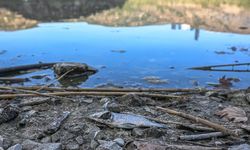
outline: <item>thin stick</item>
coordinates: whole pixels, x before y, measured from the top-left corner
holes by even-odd
[[[49,91],[67,91],[80,92],[85,91],[108,92],[172,92],[205,92],[210,90],[202,89],[127,89],[121,88],[123,89],[113,88],[78,88],[80,89],[72,88],[65,88],[49,87],[45,87],[42,89]],[[12,87],[16,89],[33,90],[37,90],[41,88],[41,86],[34,86],[30,87]]]
[[[203,127],[192,124],[191,125],[182,123],[181,122],[167,121],[156,118],[149,117],[147,116],[143,116],[148,119],[159,123],[168,124],[172,124],[180,126],[180,127],[196,131],[214,131],[214,129],[205,127]]]
[[[36,95],[42,96],[55,98],[60,100],[61,99],[69,101],[73,101],[73,99],[62,97],[56,95],[52,95],[45,93],[40,93],[35,91],[23,90],[19,89],[15,89],[8,87],[0,87],[0,89],[4,89],[8,90],[19,91],[25,93],[32,93],[30,94],[25,94],[28,95],[38,96]],[[9,97],[10,98],[21,97],[17,95],[26,95],[24,94],[5,94],[10,96]],[[4,96],[1,98],[9,98],[7,97],[9,96],[1,95],[0,96]]]
[[[33,91],[30,91],[28,92],[25,90],[26,93],[30,93],[31,94],[8,94],[0,95],[0,99],[5,99],[19,97],[33,97],[39,95],[39,96],[43,96],[59,98],[58,96],[73,96],[77,95],[94,96],[122,96],[130,93],[126,92],[63,92],[45,93],[41,93]],[[180,98],[180,96],[171,95],[155,94],[138,93],[134,93],[132,94],[137,94],[139,96],[146,97],[161,98],[165,99],[165,98],[169,99],[170,98]]]
[[[139,149],[141,148],[142,149],[148,146],[148,147],[152,149],[156,148],[161,149],[173,149],[190,150],[222,150],[222,148],[218,147],[213,147],[199,146],[185,145],[177,144],[179,145],[163,144],[164,145],[158,144],[154,144],[147,141],[142,141],[137,140],[127,144],[126,146],[129,146],[130,144],[134,145]]]
[[[0,77],[0,82],[3,83],[20,83],[29,81],[29,79],[27,78],[20,78],[6,77]]]
[[[24,71],[32,70],[37,69],[46,69],[50,68],[55,64],[57,63],[37,63],[39,64],[34,64],[19,66],[10,67],[6,68],[0,68],[0,76],[4,76],[4,75],[16,73]]]
[[[189,141],[198,140],[202,140],[209,139],[217,137],[222,137],[226,135],[221,132],[213,132],[211,133],[202,134],[190,135],[184,135],[179,137],[180,140],[185,140]]]
[[[184,123],[181,124],[176,128],[189,130],[196,131],[211,131],[209,132],[216,131],[212,128],[210,128],[196,125],[192,124],[191,125],[187,124],[182,124]]]
[[[19,107],[32,106],[38,105],[51,102],[51,99],[47,98],[49,99],[35,100],[37,101],[25,102],[21,103],[18,105]]]
[[[225,135],[229,135],[238,136],[237,134],[221,125],[211,122],[205,119],[188,114],[180,112],[166,108],[158,107],[156,107],[156,108],[169,114],[179,116],[192,121],[196,123],[200,123],[207,126],[212,128],[225,134]]]
[[[36,90],[37,92],[43,89],[48,87],[54,83],[60,80],[64,77],[69,73],[75,69],[72,69],[66,72],[58,78],[52,82],[48,84],[43,86]]]

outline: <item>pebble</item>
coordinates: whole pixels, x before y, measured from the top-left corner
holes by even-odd
[[[66,146],[66,148],[64,149],[71,150],[79,150],[79,144],[76,142],[69,142]]]
[[[43,144],[30,140],[25,140],[22,144],[23,149],[31,150],[33,149],[46,150],[44,149],[49,150],[61,150],[62,148],[62,147],[61,143],[47,143]]]
[[[7,149],[8,148],[12,145],[12,141],[5,138],[3,138],[0,134],[0,147],[4,148],[2,149]]]
[[[12,146],[6,150],[22,150],[22,145],[21,144],[17,144],[13,146]]]
[[[106,110],[107,109],[109,111],[113,112],[117,112],[118,113],[126,110],[128,108],[126,106],[117,104],[118,103],[111,103],[107,104]]]
[[[249,104],[250,102],[250,94],[246,94],[246,100]]]
[[[48,143],[52,142],[52,138],[49,136],[45,137],[40,141],[43,143]]]
[[[123,147],[121,146],[124,146],[125,142],[124,140],[120,138],[117,138],[112,141],[116,142],[119,146]]]
[[[164,130],[157,128],[152,127],[150,128],[144,129],[138,128],[134,128],[132,131],[132,135],[138,138],[148,137],[159,138],[166,134],[166,132],[164,132]]]
[[[3,147],[4,139],[0,134],[0,147]]]
[[[110,141],[99,141],[99,143],[102,143],[95,149],[98,150],[122,150],[122,146],[121,148],[116,142]]]
[[[76,140],[78,144],[82,145],[84,142],[84,140],[82,136],[78,136],[77,138],[76,136]]]
[[[134,128],[132,131],[132,135],[138,138],[143,137],[144,136],[144,132],[143,129],[138,128]]]
[[[99,144],[97,141],[93,140],[91,140],[90,147],[92,149],[96,149]]]
[[[32,110],[32,106],[25,106],[23,107],[22,108],[23,113],[24,112]]]
[[[151,127],[153,128],[149,128],[145,130],[146,137],[150,137],[159,138],[164,135],[166,134],[162,129]]]
[[[99,103],[104,104],[110,101],[111,101],[111,99],[106,97],[103,98],[99,101],[101,102]]]

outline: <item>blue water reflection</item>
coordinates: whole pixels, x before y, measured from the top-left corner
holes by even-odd
[[[235,84],[235,87],[248,87],[250,83],[249,73],[211,72],[187,70],[187,68],[198,66],[221,64],[240,62],[249,62],[250,51],[250,35],[245,35],[213,32],[204,30],[192,29],[187,25],[158,25],[139,27],[108,27],[97,25],[92,25],[85,23],[42,23],[36,28],[11,32],[0,32],[0,50],[8,50],[5,54],[0,55],[0,61],[1,67],[11,66],[41,62],[55,62],[59,61],[82,62],[86,63],[99,69],[98,73],[91,77],[81,86],[92,87],[104,83],[111,83],[128,86],[151,87],[192,87],[193,80],[198,81],[201,86],[205,86],[207,82],[217,82],[218,78],[224,75],[231,77],[240,78],[241,82]],[[143,78],[147,76],[157,76],[168,81],[168,83],[162,84],[155,84],[147,83]],[[237,51],[232,54],[216,54],[215,51],[233,52],[229,48],[233,46],[240,48],[247,48],[249,51],[243,52]],[[126,50],[126,53],[113,52],[111,50]]]

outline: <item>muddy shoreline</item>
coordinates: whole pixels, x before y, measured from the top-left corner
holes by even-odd
[[[132,92],[128,92],[122,96],[90,96],[78,95],[67,96],[70,101],[63,99],[37,96],[31,97],[20,97],[9,99],[2,99],[0,102],[1,114],[10,106],[18,110],[9,109],[12,115],[9,120],[1,121],[0,128],[0,145],[3,149],[7,149],[12,146],[23,149],[66,149],[70,150],[83,149],[113,150],[120,149],[199,149],[235,149],[240,146],[244,146],[249,148],[250,140],[249,138],[250,96],[249,90],[208,90],[210,91],[190,92],[147,92],[147,94],[153,94],[174,95],[179,97],[173,98],[158,98],[141,96]],[[234,131],[240,131],[239,137],[235,137],[222,134],[217,135],[216,130],[201,124],[195,123],[187,119],[169,114],[157,109],[157,107],[167,108],[202,118],[223,126],[228,129]],[[114,118],[108,121],[106,116],[99,116],[96,121],[89,118],[95,114],[104,111],[115,114],[130,114],[130,117],[138,117],[138,115],[147,119],[153,123],[149,126],[142,121],[140,125],[136,124],[126,123],[126,120],[132,120],[128,116],[117,122],[116,123]],[[189,135],[211,134],[216,134],[201,140],[199,139],[188,140],[182,137]],[[238,116],[230,113],[232,107],[238,109],[235,111]],[[164,125],[167,128],[155,127],[154,123]],[[226,114],[218,116],[218,112],[229,110]],[[202,127],[202,131],[196,128],[190,128],[190,125]],[[6,90],[1,90],[1,95],[8,91]],[[160,120],[160,122],[155,122],[152,118]],[[238,112],[244,112],[241,117]],[[8,110],[4,117],[8,116]],[[13,112],[17,113],[13,117]]]

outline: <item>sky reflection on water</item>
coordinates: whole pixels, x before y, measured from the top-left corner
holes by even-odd
[[[237,34],[213,32],[209,31],[192,29],[187,25],[155,25],[139,27],[107,27],[99,25],[93,25],[85,23],[41,23],[38,27],[30,29],[12,32],[0,32],[0,50],[7,50],[7,53],[1,55],[0,60],[1,67],[11,66],[41,62],[55,62],[59,61],[82,62],[94,66],[100,71],[92,77],[81,85],[91,87],[104,83],[111,83],[128,86],[151,87],[192,87],[192,80],[198,81],[200,85],[205,86],[207,82],[217,82],[218,78],[224,75],[241,79],[240,83],[235,84],[235,87],[248,87],[250,82],[249,73],[209,72],[187,70],[187,68],[198,66],[221,64],[240,62],[248,62],[250,54],[250,36]],[[148,83],[142,79],[146,76],[157,76],[168,81],[168,83],[156,85]],[[233,46],[240,48],[248,48],[249,52],[243,52],[237,51],[232,54],[217,55],[214,51],[219,51],[232,52],[229,48]],[[125,53],[112,52],[112,50],[125,50]]]

